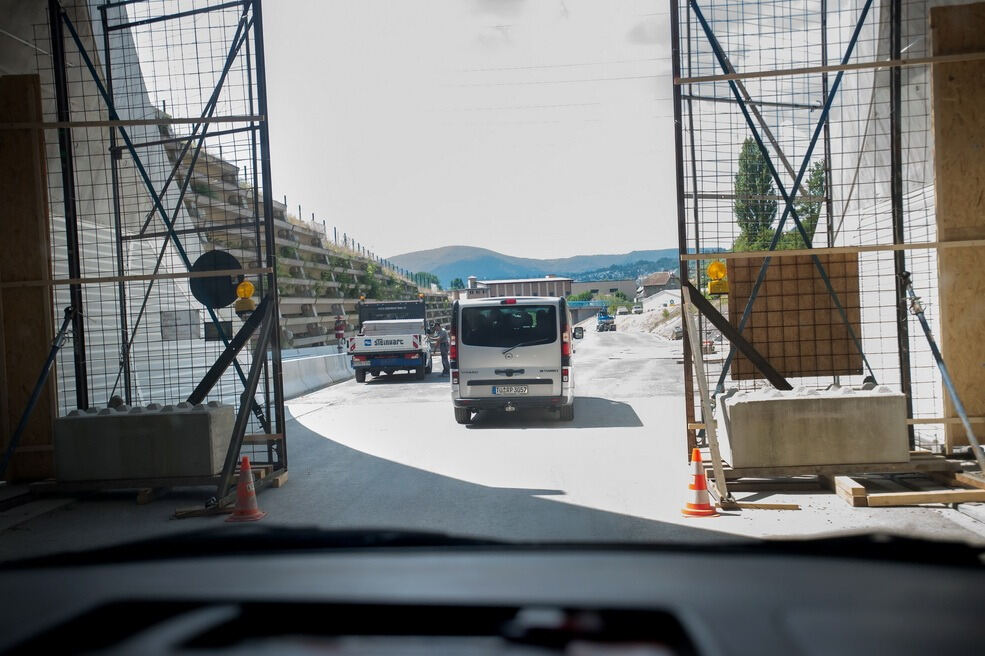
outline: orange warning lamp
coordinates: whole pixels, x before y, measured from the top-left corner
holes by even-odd
[[[250,281],[244,280],[237,285],[236,292],[238,298],[243,299],[249,299],[255,292],[255,286]]]
[[[255,291],[255,286],[249,281],[244,280],[237,285],[236,290],[237,299],[234,305],[234,310],[239,317],[244,320],[256,309],[256,305],[252,298]]]
[[[720,295],[727,294],[729,290],[728,286],[728,282],[726,278],[727,271],[725,263],[721,261],[713,261],[707,268],[706,273],[711,279],[708,283],[706,292],[710,295]]]

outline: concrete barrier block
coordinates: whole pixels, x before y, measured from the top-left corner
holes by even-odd
[[[285,398],[289,399],[297,397],[352,378],[354,375],[348,354],[331,353],[330,354],[284,360],[282,364],[282,372]]]
[[[716,414],[723,458],[734,468],[909,462],[909,452],[906,425],[906,405],[904,395],[885,386],[869,390],[860,390],[844,387],[828,390],[797,389],[790,391],[764,389],[751,392],[732,392],[719,398]]]
[[[56,479],[60,481],[80,481],[202,476],[214,475],[221,472],[234,424],[233,406],[212,403],[194,406],[187,403],[162,407],[157,404],[134,408],[100,409],[95,413],[75,411],[55,420],[54,453]]]

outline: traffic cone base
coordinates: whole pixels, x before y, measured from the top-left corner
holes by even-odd
[[[243,455],[241,465],[239,479],[237,486],[237,496],[236,505],[232,515],[225,521],[234,522],[257,521],[265,517],[267,513],[260,511],[258,507],[253,476],[248,457]]]
[[[685,504],[681,512],[685,517],[709,517],[718,516],[717,510],[711,504],[705,475],[701,459],[700,449],[694,448],[692,452],[692,480],[689,486],[689,494],[690,498]]]

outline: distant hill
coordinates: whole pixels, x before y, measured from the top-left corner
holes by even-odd
[[[483,280],[542,276],[548,274],[566,275],[578,279],[582,272],[597,272],[608,268],[634,264],[641,261],[655,263],[670,259],[672,268],[676,266],[678,250],[674,248],[657,250],[643,250],[620,254],[577,255],[572,257],[542,260],[509,256],[488,249],[466,246],[448,246],[439,248],[402,254],[387,258],[392,262],[411,271],[426,271],[436,274],[446,287],[450,280],[459,277],[465,280],[472,274]],[[618,277],[636,277],[620,273]],[[588,278],[592,280],[612,278]]]
[[[560,275],[575,278],[580,281],[617,280],[635,279],[657,271],[678,271],[679,263],[675,252],[675,257],[656,260],[639,260],[635,262],[624,264],[616,264],[594,270],[575,273],[565,273]]]

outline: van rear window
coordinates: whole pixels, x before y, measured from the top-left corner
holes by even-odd
[[[557,311],[554,305],[513,305],[493,307],[467,307],[462,309],[461,318],[461,343],[466,345],[494,347],[509,347],[551,343],[557,340]]]

